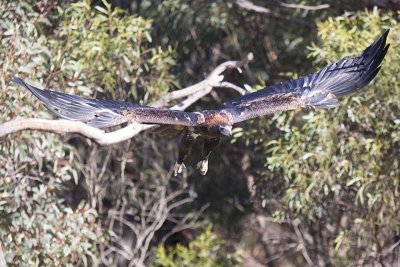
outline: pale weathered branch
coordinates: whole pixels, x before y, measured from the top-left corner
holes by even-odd
[[[325,9],[330,8],[330,5],[328,4],[322,4],[313,6],[300,4],[291,4],[282,2],[279,4],[283,7],[296,9],[300,9],[304,10],[313,11]]]
[[[387,0],[364,0],[363,2],[369,7],[377,6],[380,8],[384,8],[389,9],[393,11],[397,11],[400,10],[400,3],[399,1]]]
[[[302,234],[299,228],[297,223],[292,223],[296,235],[298,240],[298,249],[301,250],[302,253],[304,258],[310,267],[311,266],[315,266],[307,250],[306,245],[303,238]]]
[[[161,107],[166,105],[169,101],[189,96],[199,91],[207,91],[212,89],[212,87],[228,87],[226,86],[221,86],[226,82],[222,82],[224,77],[221,75],[225,70],[230,69],[235,69],[233,68],[239,69],[253,59],[253,53],[248,53],[245,58],[240,61],[227,61],[223,63],[218,66],[202,81],[186,88],[179,90],[171,92],[165,96],[164,96],[151,105],[157,107]],[[242,95],[246,91],[239,91]],[[231,88],[238,91],[237,88],[229,87]]]
[[[4,255],[3,250],[2,252],[1,243],[0,245],[0,267],[6,267],[7,265]]]
[[[128,215],[125,211],[117,210],[108,212],[109,218],[113,221],[118,221],[124,225],[122,228],[110,223],[110,230],[117,234],[113,237],[118,241],[118,246],[111,246],[102,254],[104,263],[109,263],[116,262],[118,258],[122,257],[126,262],[125,266],[145,266],[145,262],[149,255],[151,241],[153,240],[155,234],[173,214],[173,210],[193,201],[194,197],[192,192],[190,192],[190,188],[186,187],[172,191],[168,190],[166,186],[159,186],[149,194],[142,194],[136,190],[137,194],[131,199],[137,207],[139,216],[137,221],[129,221],[120,214]],[[192,229],[196,226],[191,222],[199,218],[187,216],[177,223],[184,229]]]
[[[304,25],[313,28],[315,27],[315,24],[306,20],[300,18],[296,18],[288,16],[275,12],[268,8],[254,4],[254,3],[248,0],[232,0],[233,3],[244,9],[252,11],[259,13],[265,14],[272,17],[283,20]]]
[[[236,91],[242,95],[246,94],[247,91],[244,89],[236,85],[229,82],[221,82],[219,85],[219,87],[224,88],[228,88],[232,89]]]
[[[135,123],[130,124],[123,128],[112,132],[106,132],[78,121],[58,120],[41,119],[33,118],[20,118],[0,124],[0,138],[3,138],[13,133],[25,130],[38,130],[60,134],[71,133],[78,133],[92,140],[101,145],[108,145],[117,143],[131,138],[143,131],[155,126],[153,125],[146,125]],[[242,94],[245,93],[245,90],[237,86],[227,82],[223,82],[223,72],[228,69],[238,68],[239,69],[253,59],[253,54],[249,53],[242,61],[228,61],[221,64],[214,69],[203,81],[183,89],[171,92],[157,101],[149,105],[156,107],[161,107],[176,99],[186,97],[180,103],[170,108],[177,110],[183,110],[211,92],[214,87],[229,88],[233,89]]]

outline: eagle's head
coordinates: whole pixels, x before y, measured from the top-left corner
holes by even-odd
[[[207,135],[211,137],[216,137],[231,136],[232,128],[232,120],[231,115],[224,110],[220,111],[216,111],[212,110],[213,111],[205,111],[202,113],[205,117],[205,121],[202,126],[198,127],[199,131],[204,135]]]
[[[232,132],[232,125],[224,124],[219,124],[214,127],[215,129],[218,133],[219,134],[223,136],[231,136]]]

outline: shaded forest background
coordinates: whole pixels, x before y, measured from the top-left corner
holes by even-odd
[[[23,0],[0,2],[0,122],[22,117],[53,118],[29,93],[8,82],[11,75],[18,75],[44,87],[88,97],[108,98],[149,103],[169,92],[199,82],[222,61],[241,59],[251,51],[255,58],[241,72],[233,70],[225,72],[225,79],[249,90],[257,90],[266,85],[315,71],[329,62],[359,53],[386,29],[391,28],[388,42],[392,44],[375,81],[362,92],[343,99],[340,108],[326,111],[311,110],[286,112],[244,123],[235,128],[233,138],[224,140],[210,159],[210,170],[204,178],[193,167],[199,159],[199,153],[193,153],[189,159],[187,173],[172,178],[172,168],[177,157],[177,141],[162,139],[148,131],[118,145],[100,146],[77,135],[58,135],[28,130],[0,140],[0,256],[11,266],[85,266],[89,265],[136,266],[400,266],[400,155],[400,68],[398,8],[396,1],[261,1],[251,0],[211,1],[203,0],[71,1]],[[216,88],[189,110],[217,108],[226,100],[237,96],[237,92],[224,88]]]

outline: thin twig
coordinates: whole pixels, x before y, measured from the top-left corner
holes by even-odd
[[[292,223],[293,227],[294,227],[295,233],[298,239],[299,245],[298,244],[299,251],[300,249],[302,253],[309,266],[315,266],[307,250],[302,234],[300,231],[297,223]]]
[[[397,246],[398,247],[400,245],[400,241],[398,241],[395,243],[386,250],[379,254],[382,254],[379,256],[385,257],[387,256],[395,250]]]
[[[259,13],[265,14],[273,17],[279,19],[285,20],[291,22],[300,24],[313,28],[315,28],[315,24],[303,19],[297,18],[295,18],[288,16],[275,12],[268,8],[254,4],[254,3],[248,0],[233,0],[233,4],[234,3],[244,9],[253,11]]]
[[[322,4],[314,6],[299,4],[293,4],[285,3],[281,2],[280,5],[283,7],[296,9],[300,9],[304,10],[315,11],[330,8],[330,5],[328,4]]]
[[[6,267],[7,265],[4,254],[0,243],[0,267]]]
[[[219,87],[224,88],[228,88],[232,89],[236,91],[242,95],[246,94],[247,91],[244,89],[236,85],[229,82],[221,82],[219,85]]]
[[[170,232],[163,236],[162,240],[161,238],[161,243],[165,243],[167,239],[173,235],[174,234],[182,231],[186,229],[195,229],[196,227],[195,223],[193,222],[197,222],[200,217],[204,212],[210,205],[208,202],[207,204],[203,205],[201,209],[194,214],[186,214],[183,219],[180,220],[170,231]],[[189,219],[192,223],[188,223]]]
[[[222,83],[223,78],[222,74],[225,70],[237,68],[238,69],[246,64],[251,61],[254,57],[252,53],[248,53],[245,58],[240,61],[227,61],[223,63],[218,66],[202,81],[186,88],[179,90],[171,92],[165,96],[161,98],[150,106],[159,107],[164,106],[172,100],[181,98],[186,97],[210,87],[223,87],[219,85]]]

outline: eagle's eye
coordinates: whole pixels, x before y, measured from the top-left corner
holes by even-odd
[[[227,136],[231,136],[231,134],[232,126],[228,125],[219,125],[217,126],[218,132],[222,135]]]

